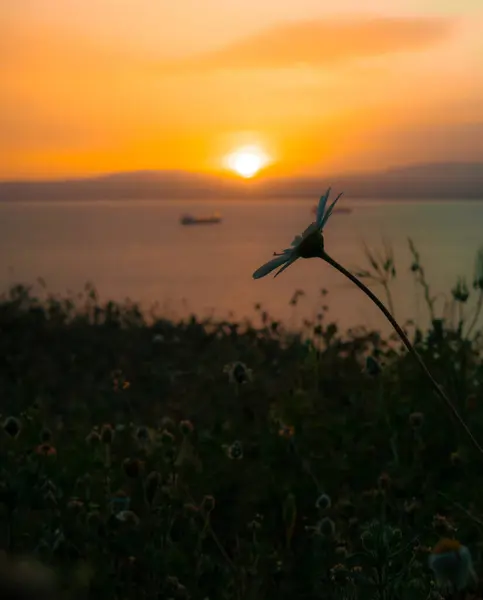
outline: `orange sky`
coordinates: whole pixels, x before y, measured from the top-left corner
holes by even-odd
[[[241,144],[260,144],[273,159],[273,170],[284,174],[373,169],[407,162],[441,160],[480,160],[483,155],[483,8],[480,0],[366,0],[338,0],[336,14],[317,0],[177,0],[4,0],[0,4],[0,179],[60,177],[122,170],[153,169],[218,170],[225,155]]]

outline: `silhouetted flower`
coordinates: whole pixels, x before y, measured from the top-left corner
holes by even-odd
[[[47,443],[51,442],[52,438],[52,432],[51,430],[47,428],[43,428],[41,431],[39,438],[41,443]]]
[[[414,412],[409,415],[409,423],[410,425],[413,430],[420,430],[424,422],[424,417],[423,413],[419,412]]]
[[[127,476],[134,479],[138,477],[142,469],[143,464],[140,460],[136,459],[126,458],[123,462],[123,470]]]
[[[99,445],[101,442],[101,437],[99,433],[94,429],[87,435],[86,440],[87,445],[95,446]]]
[[[18,418],[12,417],[8,417],[3,424],[3,428],[6,434],[10,436],[11,438],[16,439],[21,431],[21,423]]]
[[[179,425],[180,429],[181,432],[183,436],[187,436],[191,434],[194,430],[194,427],[191,421],[187,420],[182,420]]]
[[[113,513],[115,514],[119,512],[129,510],[130,503],[131,499],[124,490],[119,490],[111,497],[111,508]]]
[[[114,437],[114,431],[111,425],[109,424],[104,424],[102,427],[100,436],[101,438],[102,443],[106,445],[111,445],[113,441]]]
[[[265,276],[279,267],[275,277],[300,258],[324,257],[324,242],[322,232],[325,225],[336,203],[342,194],[339,194],[330,206],[326,208],[330,192],[330,187],[325,194],[320,199],[317,210],[315,222],[311,223],[302,234],[295,237],[290,247],[278,254],[274,253],[275,257],[255,271],[252,278],[257,279]]]
[[[124,510],[116,514],[116,519],[122,522],[123,523],[131,525],[137,525],[141,522],[139,518],[133,511],[129,510]]]
[[[452,290],[452,294],[455,301],[462,303],[466,303],[469,297],[469,291],[465,279],[460,277],[457,281],[456,285]]]
[[[57,451],[55,447],[49,444],[45,443],[46,444],[41,444],[36,447],[35,451],[37,455],[47,457],[54,457],[57,455]]]
[[[215,498],[211,495],[207,495],[203,498],[201,506],[207,513],[211,513],[214,510],[215,506]]]
[[[136,439],[140,445],[145,445],[149,443],[151,438],[150,433],[148,428],[144,426],[142,426],[137,428],[135,435]]]
[[[378,480],[378,484],[380,489],[386,489],[390,486],[391,482],[391,478],[388,473],[384,472],[379,476]]]
[[[380,364],[373,356],[369,356],[366,358],[365,371],[369,376],[375,377],[381,373],[382,369]]]
[[[252,374],[252,370],[248,368],[244,363],[237,361],[236,362],[225,365],[223,372],[228,373],[230,383],[234,383],[239,385],[246,383],[253,380]]]
[[[321,494],[317,499],[315,505],[317,509],[324,511],[330,509],[332,502],[331,503],[331,498],[326,494]]]
[[[175,439],[174,435],[169,431],[165,428],[161,433],[161,442],[166,445],[168,445],[168,446],[173,444]]]
[[[333,521],[327,517],[322,518],[317,524],[315,528],[316,534],[325,537],[332,537],[335,532],[335,525]]]
[[[235,460],[239,460],[243,458],[243,447],[240,441],[236,441],[226,448],[227,455],[230,459]]]
[[[458,540],[445,538],[439,541],[433,549],[429,557],[428,563],[435,576],[438,585],[446,591],[452,592],[457,591],[461,591],[467,588],[469,584],[477,580],[473,565],[472,558],[469,549],[461,544]]]
[[[293,438],[295,431],[294,427],[283,424],[281,424],[278,432],[279,436],[285,439],[289,440]]]

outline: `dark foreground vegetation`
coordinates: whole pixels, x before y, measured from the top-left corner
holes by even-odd
[[[476,571],[481,573],[483,514],[483,458],[467,442],[411,356],[396,341],[362,329],[340,333],[325,309],[300,335],[290,334],[258,306],[253,323],[202,322],[194,318],[177,323],[143,315],[135,304],[101,304],[91,288],[79,299],[34,298],[25,287],[16,287],[0,302],[0,542],[2,570],[14,573],[12,560],[33,559],[53,569],[61,595],[69,598],[257,600],[340,599],[414,600],[440,597],[427,562],[435,544],[443,537],[447,548],[459,548],[457,540],[470,550]],[[475,327],[468,337],[462,324],[435,319],[427,331],[408,326],[408,332],[432,373],[453,400],[477,439],[483,440],[483,342]],[[466,584],[458,597],[478,597],[478,584]],[[34,577],[32,562],[15,566]]]

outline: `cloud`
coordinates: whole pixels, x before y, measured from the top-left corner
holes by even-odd
[[[455,29],[456,21],[452,19],[434,18],[372,18],[374,19],[304,21],[279,25],[265,30],[211,52],[168,63],[164,67],[173,71],[197,70],[286,68],[304,64],[311,66],[323,66],[359,58],[375,56],[404,51],[417,51],[446,40]]]

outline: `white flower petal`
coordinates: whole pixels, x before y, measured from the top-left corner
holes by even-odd
[[[322,225],[324,215],[331,188],[329,187],[326,192],[325,195],[321,196],[318,206],[316,216],[316,223],[318,227],[321,227]]]
[[[261,278],[265,276],[275,269],[285,264],[291,257],[287,254],[283,254],[282,256],[278,256],[269,261],[263,265],[253,273],[253,278],[256,279]]]
[[[336,198],[334,201],[327,210],[323,217],[322,222],[320,226],[321,230],[323,228],[330,216],[336,203],[342,195],[342,193],[340,193]]]
[[[294,262],[299,258],[297,255],[293,255],[286,263],[286,264],[281,267],[274,276],[275,277],[276,277],[282,272],[290,266]]]

